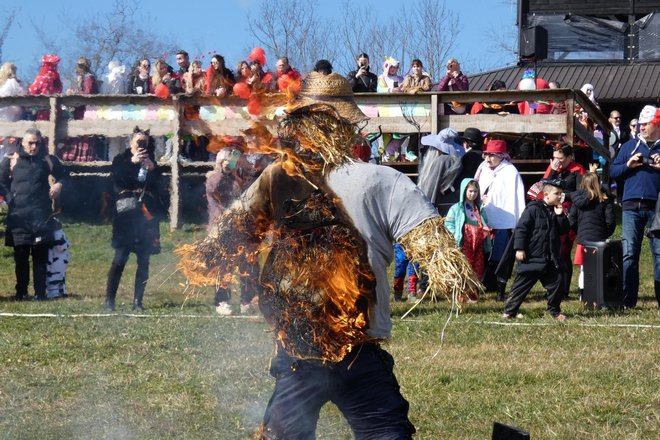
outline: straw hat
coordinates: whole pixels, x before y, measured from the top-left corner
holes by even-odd
[[[334,108],[340,117],[352,123],[359,123],[369,118],[360,110],[355,102],[351,86],[345,78],[337,73],[333,73],[326,75],[316,72],[311,72],[303,82],[301,90],[297,99],[287,107],[287,112],[291,113],[310,106],[328,106]]]

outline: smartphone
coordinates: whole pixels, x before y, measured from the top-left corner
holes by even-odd
[[[399,86],[399,82],[398,81],[394,81],[393,84],[393,88],[397,88]]]

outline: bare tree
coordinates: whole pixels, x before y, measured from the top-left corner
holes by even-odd
[[[13,9],[8,11],[0,24],[0,64],[3,60],[3,47],[6,39],[9,33],[9,31],[15,19],[16,15],[16,11],[17,10]]]
[[[58,41],[40,31],[40,27],[33,24],[34,29],[43,45],[50,51],[60,54],[62,60],[60,72],[65,80],[71,80],[75,74],[74,66],[79,56],[89,58],[94,69],[101,74],[107,65],[113,59],[130,66],[140,57],[159,57],[169,53],[173,54],[174,44],[167,42],[165,38],[152,31],[155,27],[150,25],[149,19],[141,16],[139,3],[134,0],[114,0],[110,10],[71,21],[71,17],[65,16],[61,17],[63,30],[70,29],[70,33],[63,32]]]
[[[429,73],[434,81],[438,81],[445,73],[445,63],[451,55],[460,33],[459,19],[457,15],[446,7],[444,2],[438,2],[434,0],[420,0],[414,3],[410,16],[411,25],[407,32],[415,36],[410,43],[407,53],[411,58],[419,58],[423,62],[425,70]]]
[[[497,61],[496,65],[488,65],[482,66],[481,71],[496,67],[500,67],[504,64],[515,64],[518,54],[518,35],[516,22],[506,24],[498,23],[497,26],[491,25],[484,33],[484,40],[489,42],[488,48],[492,52],[500,53],[501,57],[497,57]],[[500,4],[509,8],[516,8],[518,3],[514,0],[500,0]]]
[[[255,39],[256,44],[266,49],[277,57],[287,56],[295,67],[304,70],[309,70],[318,59],[325,58],[331,61],[335,58],[337,52],[328,28],[318,17],[318,0],[283,0],[275,2],[271,0],[261,0],[255,15],[248,14],[249,31]]]

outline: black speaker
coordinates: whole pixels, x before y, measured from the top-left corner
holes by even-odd
[[[492,440],[530,440],[530,434],[518,428],[502,424],[498,422],[493,422]]]
[[[547,58],[548,50],[548,37],[547,30],[541,26],[533,26],[521,30],[520,41],[520,59],[537,60],[542,60]]]
[[[584,287],[582,301],[587,308],[599,309],[604,308],[617,309],[623,307],[623,257],[622,242],[618,240],[610,240],[603,242],[583,242],[584,252],[583,260],[584,280]]]

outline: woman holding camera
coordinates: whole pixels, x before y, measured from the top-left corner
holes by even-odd
[[[354,93],[375,92],[377,88],[378,78],[375,74],[370,71],[369,62],[369,56],[365,53],[360,53],[357,58],[357,70],[349,72],[347,79],[351,86]]]
[[[133,310],[143,311],[143,296],[148,277],[150,255],[160,253],[159,230],[159,217],[163,210],[163,205],[159,196],[160,173],[156,166],[154,155],[154,145],[148,130],[143,131],[136,127],[130,139],[130,148],[115,157],[112,164],[111,174],[116,200],[116,214],[113,222],[112,243],[115,252],[107,280],[105,309],[115,311],[115,298],[124,268],[131,252],[135,253],[137,258],[137,269],[134,288]]]

